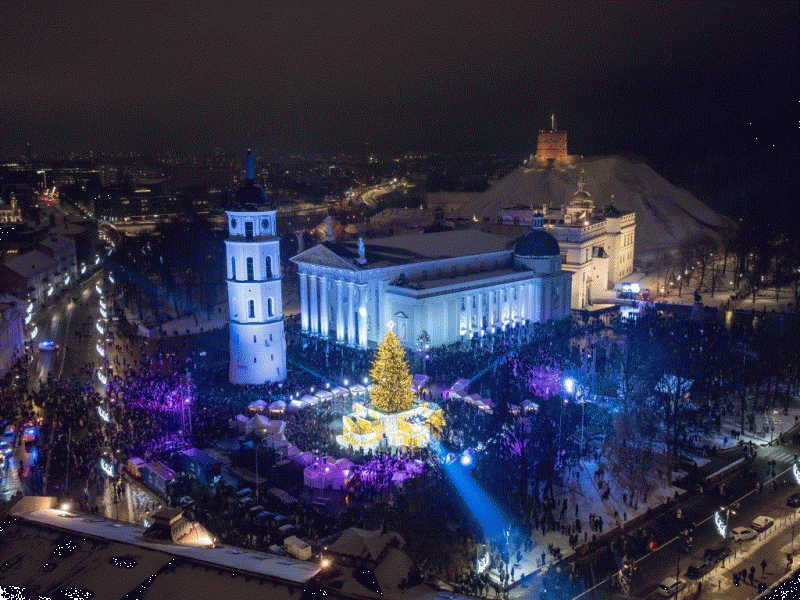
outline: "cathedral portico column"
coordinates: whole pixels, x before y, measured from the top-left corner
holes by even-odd
[[[309,310],[308,287],[308,276],[304,273],[299,273],[300,291],[301,313],[301,327],[303,332],[307,332],[309,329]]]
[[[490,289],[488,292],[488,322],[489,332],[496,324],[495,320],[495,316],[497,301],[497,293],[498,293],[496,289]]]
[[[465,330],[465,334],[468,338],[470,334],[471,330],[472,301],[470,295],[466,295],[463,300],[465,308],[464,314],[464,318],[466,323]]]
[[[311,274],[309,276],[309,283],[310,287],[309,291],[310,297],[310,332],[314,334],[318,333],[319,329],[318,297],[318,276]]]
[[[484,293],[480,291],[477,296],[477,317],[476,321],[477,325],[477,330],[480,336],[484,329],[483,316],[484,315],[483,308],[483,299]]]
[[[336,305],[336,340],[341,343],[345,338],[345,328],[343,306],[344,301],[343,288],[343,280],[336,280],[336,292],[337,296]]]
[[[347,295],[348,299],[347,306],[347,344],[354,345],[356,341],[355,328],[355,306],[354,302],[355,292],[355,286],[354,282],[347,282]]]
[[[358,342],[360,347],[367,348],[367,285],[358,285],[359,293],[358,324]]]
[[[328,338],[329,334],[329,326],[328,321],[329,311],[327,294],[328,288],[328,277],[323,274],[320,278],[320,304],[319,308],[320,312],[320,332],[323,337]]]

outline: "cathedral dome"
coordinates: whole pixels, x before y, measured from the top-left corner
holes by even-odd
[[[557,240],[548,232],[543,229],[534,229],[527,234],[521,237],[516,241],[515,250],[515,254],[522,257],[551,257],[560,255],[560,249]]]

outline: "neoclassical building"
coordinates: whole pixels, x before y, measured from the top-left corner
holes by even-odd
[[[276,209],[262,189],[255,184],[255,168],[252,155],[249,151],[247,157],[246,179],[226,211],[229,235],[226,241],[227,284],[230,328],[229,351],[230,360],[229,381],[236,384],[260,384],[285,380],[286,375],[285,341],[280,262],[280,242],[276,227]]]
[[[553,209],[543,206],[541,214],[525,206],[503,209],[499,212],[503,223],[517,225],[528,224],[538,215],[543,217],[544,228],[556,238],[560,247],[563,269],[572,274],[572,309],[584,309],[598,298],[609,296],[606,291],[614,288],[615,284],[633,271],[636,216],[633,212],[621,211],[611,204],[601,211],[596,210],[593,198],[585,187],[584,176],[582,171],[576,192],[561,208]]]
[[[539,218],[530,232],[516,241],[472,229],[407,235],[354,242],[323,242],[291,258],[297,265],[300,282],[301,322],[303,331],[349,345],[364,347],[379,343],[391,322],[403,345],[413,348],[424,331],[433,346],[443,345],[521,323],[563,318],[570,313],[571,275],[562,269],[559,245],[553,236],[545,231]]]

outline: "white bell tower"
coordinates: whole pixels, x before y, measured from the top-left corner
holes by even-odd
[[[280,240],[277,234],[275,208],[261,188],[255,185],[255,169],[252,153],[248,151],[246,178],[227,211],[229,236],[226,242],[227,283],[230,335],[230,357],[229,380],[235,384],[260,384],[285,380],[286,375],[285,341],[280,260]]]

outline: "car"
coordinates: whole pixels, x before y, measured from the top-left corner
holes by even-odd
[[[184,509],[189,508],[193,508],[195,503],[194,499],[189,496],[183,496],[179,498],[178,503],[179,506]]]
[[[774,524],[774,520],[772,518],[765,516],[757,516],[752,522],[750,526],[753,529],[758,532],[762,532],[767,530]]]
[[[787,506],[791,507],[796,508],[800,507],[800,492],[792,494],[786,501]]]
[[[731,549],[727,546],[723,545],[715,548],[711,548],[708,550],[709,558],[715,562],[719,562],[723,560],[732,554]]]
[[[656,589],[656,593],[662,597],[668,598],[675,595],[686,587],[686,583],[683,579],[672,577],[668,577],[660,583]]]
[[[43,339],[39,342],[38,346],[40,351],[53,351],[58,349],[58,345],[52,340]]]
[[[693,579],[699,579],[713,568],[713,562],[709,559],[701,559],[703,560],[698,560],[689,565],[686,571],[686,577]]]
[[[738,527],[731,530],[731,537],[734,541],[741,542],[751,540],[757,536],[757,532],[755,530],[745,527]]]

